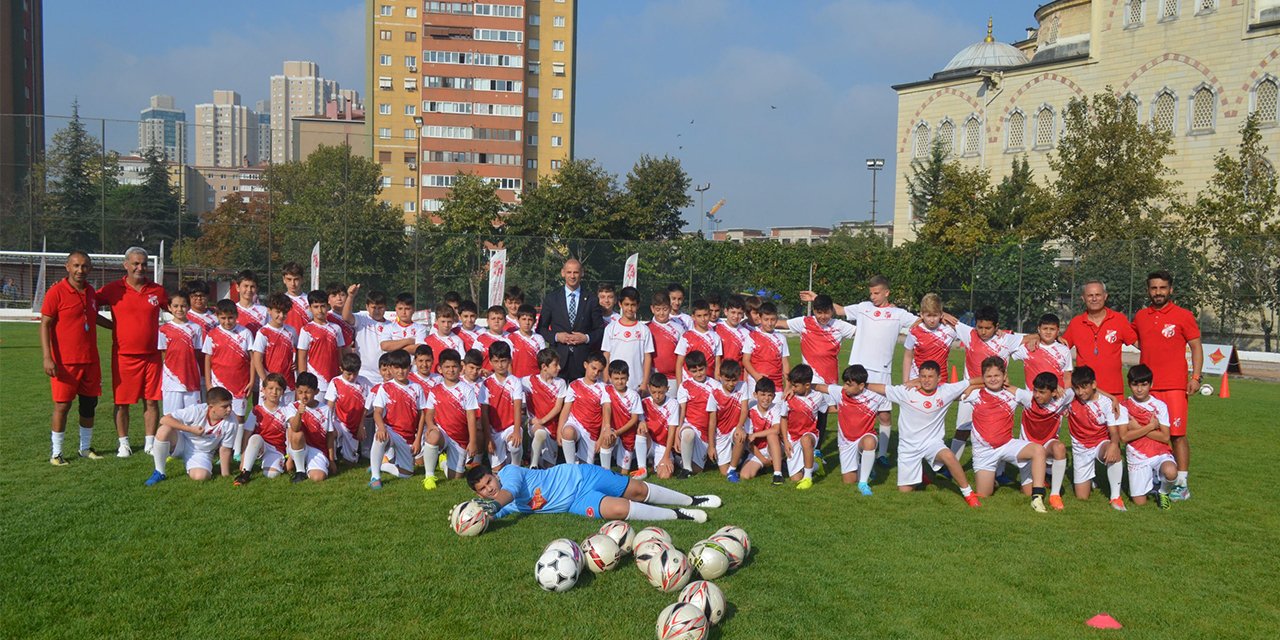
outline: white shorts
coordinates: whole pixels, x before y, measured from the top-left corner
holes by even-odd
[[[393,430],[387,429],[388,438],[387,449],[388,456],[405,475],[412,475],[414,468],[414,456],[412,450],[412,445],[399,434]],[[371,465],[381,465],[382,460],[370,460]]]
[[[917,449],[907,450],[899,447],[897,467],[898,467],[898,475],[897,482],[899,486],[903,486],[919,484],[923,479],[923,463],[927,462],[935,472],[942,467],[937,461],[938,454],[949,449],[942,441],[934,442]]]
[[[723,434],[716,431],[715,443],[717,454],[717,465],[727,465],[731,463],[730,456],[731,458],[733,447],[733,433]]]
[[[861,452],[859,445],[862,438],[854,441],[847,440],[842,431],[837,430],[838,438],[838,450],[842,473],[851,473],[860,471],[860,456]],[[871,433],[862,437],[869,436],[876,440],[878,445],[878,435]],[[875,452],[874,446],[871,452]],[[865,481],[864,477],[859,479]]]
[[[1073,471],[1073,483],[1080,484],[1091,481],[1095,475],[1095,465],[1101,459],[1106,447],[1110,444],[1110,440],[1105,440],[1093,447],[1087,448],[1079,444],[1073,438],[1072,447]]]
[[[335,448],[338,456],[347,462],[354,462],[358,461],[360,444],[356,441],[354,435],[344,426],[340,424],[335,426]]]
[[[450,471],[460,474],[464,471],[467,460],[467,453],[466,448],[460,445],[449,436],[447,432],[440,430],[440,434],[442,438],[441,449],[446,455],[446,468]]]
[[[569,420],[565,425],[574,429],[577,435],[575,442],[575,456],[577,460],[588,463],[594,463],[594,456],[596,444],[596,440],[591,436],[587,429],[573,420]]]
[[[201,392],[197,390],[188,392],[170,391],[164,391],[162,395],[162,410],[164,415],[170,415],[177,411],[200,403],[201,399]]]
[[[639,460],[640,467],[648,468],[648,465],[651,461],[655,466],[666,454],[667,449],[665,445],[651,441],[647,455],[648,460]]]
[[[968,403],[958,403],[956,426],[956,431],[971,431],[972,427],[973,405]]]
[[[786,457],[787,463],[787,472],[791,475],[796,475],[801,473],[805,469],[803,449],[801,442],[804,438],[811,438],[814,443],[814,449],[817,450],[817,442],[818,434],[812,432],[808,432],[801,435],[799,440],[794,441],[790,450],[783,452]],[[785,441],[782,446],[785,448]]]
[[[231,402],[232,413],[236,416],[239,423],[243,424],[244,419],[247,415],[247,398],[233,398]],[[281,406],[286,406],[282,404]]]
[[[314,447],[306,446],[304,449],[304,464],[308,474],[314,470],[322,471],[326,476],[329,475],[329,461],[325,452]]]
[[[273,446],[264,442],[261,455],[261,467],[264,473],[272,469],[277,476],[285,471],[286,457],[285,453],[277,449]]]
[[[771,467],[771,461],[767,459],[767,450],[762,450],[758,449],[754,446],[749,446],[749,451],[744,460],[742,466],[753,462],[762,467]]]
[[[183,460],[188,476],[193,469],[202,469],[212,474],[214,458],[214,452],[196,450],[191,443],[187,433],[179,431],[176,444],[170,456]]]
[[[1013,439],[999,447],[993,447],[975,439],[972,448],[972,465],[974,472],[985,471],[995,472],[1000,462],[1004,462],[1016,465],[1027,464],[1030,460],[1019,462],[1018,455],[1022,449],[1032,444],[1029,440]]]
[[[692,451],[682,451],[680,455],[682,460],[687,456],[690,456],[693,466],[701,468],[705,468],[708,445],[705,439],[705,432],[688,424],[681,426],[677,436],[681,434],[686,430],[692,431],[695,435],[692,444]]]
[[[883,371],[877,371],[867,370],[868,378],[866,382],[887,385],[891,385],[891,372]],[[839,381],[835,381],[831,384],[839,384]]]
[[[1175,463],[1174,457],[1170,454],[1162,454],[1152,457],[1146,457],[1138,454],[1131,449],[1128,452],[1127,463],[1129,479],[1130,496],[1142,496],[1151,492],[1156,486],[1155,481],[1160,475],[1160,468],[1166,462]]]
[[[490,466],[495,467],[506,464],[511,460],[511,453],[508,440],[515,432],[514,425],[500,431],[490,429],[490,440],[493,445],[493,453],[489,455]],[[515,460],[513,464],[520,465],[520,460]]]

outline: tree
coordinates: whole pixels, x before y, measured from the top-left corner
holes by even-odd
[[[78,101],[72,103],[72,116],[66,127],[54,134],[45,165],[48,188],[48,199],[40,219],[39,232],[50,240],[50,249],[97,248],[104,253],[107,249],[105,195],[114,189],[119,172],[116,153],[103,154],[100,141],[88,134],[78,114]]]
[[[620,195],[615,177],[593,160],[569,160],[564,163],[560,171],[540,181],[532,188],[523,193],[520,206],[508,220],[511,234],[554,237],[560,239],[579,238],[602,239],[618,237],[629,237],[634,230],[626,227],[619,214]]]
[[[694,203],[688,192],[691,182],[678,159],[665,156],[659,159],[643,154],[628,174],[625,183],[625,194],[622,199],[623,215],[635,238],[646,240],[671,240],[679,237],[686,223],[680,211]]]
[[[996,239],[997,234],[989,220],[991,193],[989,170],[969,168],[957,163],[948,163],[941,167],[941,177],[936,186],[936,191],[929,197],[929,208],[922,212],[922,222],[918,231],[921,240],[966,256],[972,256]]]
[[[933,208],[933,204],[943,189],[944,181],[943,169],[947,162],[948,151],[940,138],[936,138],[930,148],[928,157],[923,160],[914,158],[910,165],[911,172],[906,178],[912,216],[911,221],[913,229],[919,230],[919,224],[925,219],[925,215]]]
[[[267,239],[270,201],[266,194],[250,193],[242,196],[226,198],[199,223],[199,238],[186,237],[176,246],[173,255],[174,262],[181,267],[212,270],[228,273],[244,269],[253,269],[265,273],[268,261]]]
[[[425,260],[429,288],[439,283],[437,278],[444,276],[447,287],[457,287],[456,278],[461,277],[472,299],[479,299],[480,288],[488,276],[485,242],[496,241],[506,223],[501,219],[506,206],[498,196],[496,185],[473,174],[459,173],[434,220],[426,215],[419,217],[414,240],[416,244],[427,243],[434,249],[427,255],[420,255],[418,260]]]
[[[171,249],[180,236],[181,227],[185,224],[188,235],[196,230],[196,219],[183,211],[179,194],[176,188],[170,185],[170,174],[161,154],[153,148],[143,152],[147,165],[141,174],[144,180],[143,185],[123,185],[115,187],[108,195],[107,208],[111,213],[107,227],[109,236],[123,243],[139,245],[157,245],[162,241]]]
[[[1051,196],[1043,186],[1035,182],[1033,172],[1025,155],[1014,158],[1010,173],[1004,177],[991,194],[988,209],[988,223],[992,230],[1003,236],[1010,236],[1025,240],[1041,241],[1053,237],[1052,226],[1044,224],[1052,208]]]

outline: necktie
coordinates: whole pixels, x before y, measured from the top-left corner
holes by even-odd
[[[570,292],[568,300],[568,311],[571,328],[576,322],[577,307],[576,298],[577,292]]]

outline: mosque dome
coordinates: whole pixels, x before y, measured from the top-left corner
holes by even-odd
[[[987,36],[983,41],[970,45],[955,55],[941,72],[954,71],[973,68],[1000,69],[1025,64],[1029,61],[1024,53],[1011,45],[995,41],[992,35],[992,23],[989,19]]]

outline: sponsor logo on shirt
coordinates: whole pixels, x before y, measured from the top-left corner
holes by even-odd
[[[529,504],[530,509],[535,511],[540,509],[546,505],[547,501],[543,496],[540,488],[535,488]]]

